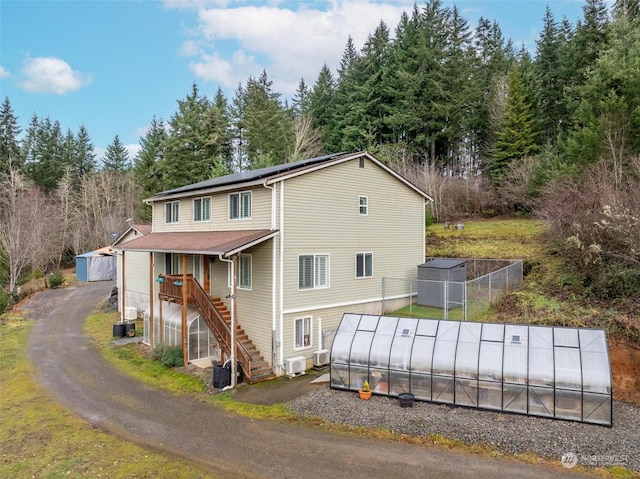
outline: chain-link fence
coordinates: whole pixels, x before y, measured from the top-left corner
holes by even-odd
[[[382,282],[383,314],[398,312],[403,315],[437,319],[471,320],[480,318],[494,303],[499,301],[509,292],[519,288],[522,284],[523,276],[523,262],[519,260],[470,259],[466,261],[467,281],[443,281],[416,279],[383,278]]]

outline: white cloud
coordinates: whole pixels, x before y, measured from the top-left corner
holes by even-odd
[[[381,21],[386,23],[392,35],[403,11],[410,11],[411,3],[380,3],[373,0],[348,1],[334,0],[330,3],[322,2],[327,9],[312,8],[301,2],[284,2],[280,8],[277,3],[261,6],[249,5],[227,8],[201,8],[198,12],[199,23],[197,44],[202,50],[198,59],[188,64],[196,76],[210,82],[216,82],[227,88],[234,88],[240,83],[244,84],[249,76],[258,77],[264,68],[274,83],[274,90],[290,96],[295,90],[302,76],[308,85],[314,84],[321,67],[325,62],[333,71],[337,68],[349,35],[353,38],[356,48],[360,49]],[[183,51],[194,51],[195,42],[189,39],[183,47]]]
[[[135,158],[140,150],[141,150],[141,146],[138,144],[129,144],[125,146],[126,151],[127,149],[129,159],[132,163]]]
[[[59,95],[63,95],[69,92],[77,90],[91,83],[92,77],[81,73],[72,69],[70,65],[62,59],[53,57],[39,57],[37,58],[27,58],[24,63],[21,73],[22,77],[18,83],[19,86],[25,90],[36,93],[50,93]]]
[[[7,78],[11,76],[9,71],[7,70],[2,66],[0,66],[0,79],[2,79]]]

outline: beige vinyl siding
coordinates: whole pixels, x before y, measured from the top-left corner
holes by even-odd
[[[128,292],[129,291],[148,295],[150,290],[149,283],[149,253],[145,252],[128,251],[124,253],[125,259],[125,286]]]
[[[351,306],[346,309],[342,307],[321,309],[310,312],[285,314],[284,319],[284,337],[283,342],[285,359],[298,356],[303,356],[307,358],[309,368],[312,364],[313,354],[320,348],[319,331],[319,322],[321,325],[322,331],[329,334],[322,340],[322,345],[323,349],[331,349],[332,342],[341,319],[344,313],[347,312],[358,314],[370,314],[374,313],[379,314],[371,305],[360,304]],[[312,319],[311,334],[312,332],[312,343],[310,348],[296,350],[294,347],[294,322],[296,318],[306,317],[311,315]]]
[[[250,254],[252,258],[252,290],[237,289],[236,314],[237,322],[245,331],[251,340],[267,362],[271,364],[272,360],[271,354],[272,344],[272,272],[271,268],[272,240],[244,252],[242,254]],[[210,276],[212,287],[212,297],[220,297],[227,308],[231,310],[231,304],[228,295],[232,292],[228,286],[228,264],[216,258],[210,266]]]
[[[284,190],[285,198],[284,223],[285,313],[354,302],[379,300],[382,294],[382,277],[416,278],[418,265],[424,262],[424,198],[381,168],[366,159],[364,168],[360,168],[357,159],[285,181]],[[330,254],[330,287],[325,289],[298,290],[298,258],[300,254]],[[373,277],[356,279],[356,253],[373,252]],[[359,196],[368,196],[368,216],[359,215]]]
[[[237,320],[266,361],[271,365],[272,359],[271,355],[272,345],[272,271],[271,267],[272,249],[272,239],[242,253],[252,255],[252,290],[237,289]]]
[[[153,232],[205,231],[230,231],[254,229],[269,229],[271,225],[271,190],[263,187],[257,187],[250,190],[239,190],[231,192],[225,192],[208,195],[197,195],[174,201],[180,201],[179,212],[179,223],[165,223],[165,202],[158,201],[153,203]],[[237,193],[241,191],[251,191],[251,219],[245,219],[229,220],[229,193]],[[211,196],[211,221],[193,221],[193,199]]]

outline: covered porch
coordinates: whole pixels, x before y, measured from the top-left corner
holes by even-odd
[[[176,233],[153,233],[120,246],[123,258],[122,264],[126,265],[126,255],[128,251],[148,252],[150,256],[148,277],[149,285],[149,343],[152,347],[163,340],[163,308],[167,310],[167,303],[181,306],[180,344],[185,364],[189,363],[188,348],[188,310],[196,310],[219,345],[221,358],[230,360],[235,380],[237,364],[242,367],[242,374],[246,382],[254,383],[274,378],[273,370],[238,322],[236,316],[236,291],[238,264],[238,255],[247,249],[273,238],[279,232],[270,230],[253,231]],[[222,293],[223,297],[212,296],[209,281],[209,265],[212,260],[228,263],[230,269],[229,294]],[[180,274],[165,274],[154,267],[154,254],[172,255],[180,264]],[[200,281],[187,269],[188,258],[203,257],[203,274],[199,274]],[[126,279],[123,279],[123,291],[127,288]],[[122,278],[128,278],[123,271]]]

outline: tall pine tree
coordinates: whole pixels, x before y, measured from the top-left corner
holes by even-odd
[[[9,98],[5,97],[0,113],[0,175],[9,173],[10,168],[21,169],[23,164],[18,137],[19,137],[21,130],[18,124],[18,120],[13,111]]]
[[[122,143],[118,135],[116,135],[112,143],[108,145],[103,160],[103,170],[119,173],[123,173],[129,171],[131,168],[128,152]]]

